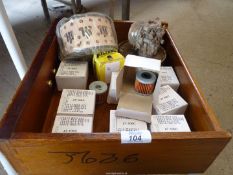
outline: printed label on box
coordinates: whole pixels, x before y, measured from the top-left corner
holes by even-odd
[[[86,114],[86,115],[95,113],[94,112],[95,106],[95,91],[89,90],[82,90],[68,89],[64,89],[62,93],[61,99],[59,105],[57,114],[66,114],[70,115],[74,114],[75,115]]]
[[[177,77],[172,67],[168,66],[162,66],[161,69],[160,73],[161,81],[161,86],[170,85],[176,92],[179,87],[179,82]]]
[[[71,116],[57,115],[55,119],[53,129],[52,128],[52,133],[91,133],[92,131],[93,121],[93,117],[79,116]]]
[[[114,132],[129,131],[148,130],[147,129],[147,123],[145,122],[133,119],[126,118],[122,117],[116,117],[115,112],[115,110],[111,110],[110,113],[110,132]]]
[[[107,63],[105,66],[105,80],[106,82],[110,82],[111,78],[112,72],[118,72],[120,69],[120,62],[119,61],[117,62]]]
[[[160,92],[159,98],[159,102],[155,107],[155,111],[156,109],[157,114],[174,114],[171,112],[175,111],[177,115],[178,114],[182,114],[184,113],[187,106],[187,102],[184,101],[171,87],[167,85],[168,86],[165,86],[161,87]],[[169,113],[170,112],[172,113]]]
[[[59,67],[57,74],[57,76],[77,76],[82,77],[86,76],[87,66],[87,62],[68,61],[62,61]]]
[[[186,120],[184,116],[185,115],[152,115],[151,121],[151,131],[154,132],[190,132],[190,129]]]

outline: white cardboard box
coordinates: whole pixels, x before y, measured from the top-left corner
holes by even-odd
[[[116,117],[115,112],[115,110],[110,110],[110,132],[114,132],[129,131],[148,130],[147,129],[147,123],[145,122],[133,119],[126,118],[122,117]]]
[[[58,90],[60,91],[63,89],[86,89],[87,82],[88,76],[88,62],[74,61],[67,60],[69,61],[61,61],[58,70],[56,74],[56,81]]]
[[[93,130],[93,117],[81,116],[71,116],[61,115],[57,115],[55,119],[52,131],[52,133],[91,133]]]
[[[119,81],[119,77],[120,78],[122,77],[118,76],[119,72],[112,72],[110,86],[109,85],[109,90],[107,99],[107,103],[112,104],[118,104],[119,98],[117,95],[117,81]],[[121,81],[118,83],[121,88],[120,82],[121,84]]]
[[[160,72],[161,86],[169,85],[172,88],[176,91],[178,90],[180,84],[176,75],[172,67],[170,66],[162,66]]]
[[[119,102],[116,111],[116,116],[119,116],[138,120],[143,121],[150,123],[151,122],[152,104],[154,101],[155,105],[158,101],[159,91],[160,87],[160,83],[159,76],[157,76],[157,80],[153,94],[149,95],[142,95],[137,93],[134,88],[135,79],[136,75],[136,71],[139,69],[147,70],[153,72],[158,75],[160,71],[161,61],[159,60],[142,57],[133,55],[127,55],[125,59],[124,68],[119,72],[116,83],[116,97],[118,98],[119,96]]]
[[[90,116],[94,117],[95,105],[95,91],[91,90],[87,90],[71,89],[64,89],[62,92],[62,93],[58,108],[57,115],[73,115],[78,116],[76,115],[85,116]]]
[[[159,97],[158,104],[154,104],[155,114],[165,115],[180,114],[184,114],[186,109],[188,105],[186,101],[176,92],[169,86],[167,85],[160,88],[160,92]]]
[[[151,132],[191,132],[191,131],[187,122],[184,115],[152,115],[151,118],[151,128],[150,126]]]

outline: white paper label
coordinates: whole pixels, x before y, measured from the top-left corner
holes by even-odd
[[[105,80],[108,84],[110,82],[111,78],[112,72],[118,72],[120,69],[120,62],[119,61],[117,62],[107,63],[105,66]]]
[[[170,86],[164,86],[160,88],[159,103],[156,107],[155,107],[158,114],[164,114],[170,111],[175,109],[180,108],[187,105],[187,101],[186,103]]]
[[[124,144],[129,144],[146,143],[151,143],[152,139],[150,131],[146,130],[140,130],[138,131],[122,131],[121,134],[121,143]]]
[[[184,116],[185,115],[154,115],[152,116],[151,131],[154,132],[190,132],[190,129],[186,120]]]
[[[55,119],[54,124],[52,131],[52,133],[91,133],[92,131],[93,121],[93,117],[79,116],[68,116],[60,115],[62,116],[57,115]]]
[[[116,117],[115,114],[115,110],[110,110],[110,132],[115,132],[128,131],[132,131],[147,130],[147,126],[146,122],[141,121],[128,118],[120,117]]]
[[[62,94],[58,109],[58,114],[75,115],[80,115],[84,114],[85,115],[92,114],[94,113],[95,105],[95,91],[90,90],[86,90],[68,89],[64,89],[62,93]]]
[[[87,62],[68,61],[62,61],[59,67],[58,71],[57,76],[69,76],[82,77],[86,76],[87,68]]]

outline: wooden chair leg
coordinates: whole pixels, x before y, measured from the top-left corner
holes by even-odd
[[[125,20],[129,20],[130,16],[130,0],[122,0],[122,19]]]
[[[48,22],[50,23],[51,21],[48,8],[47,5],[47,4],[46,0],[41,0],[41,2],[43,9],[44,14],[47,21]]]

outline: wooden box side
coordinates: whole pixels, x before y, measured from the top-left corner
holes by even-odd
[[[89,135],[88,138],[83,139],[82,135],[72,135],[56,134],[52,135],[44,134],[42,138],[40,134],[27,134],[26,137],[23,133],[15,135],[14,138],[6,142],[0,147],[20,174],[47,174],[51,172],[58,175],[63,174],[103,174],[115,172],[126,172],[130,174],[175,173],[197,173],[204,172],[224,147],[230,139],[230,135],[220,131],[216,132],[211,131],[209,132],[177,133],[171,133],[153,134],[153,141],[149,144],[120,144],[120,134],[100,134],[97,136],[94,134]],[[98,137],[101,136],[101,141]]]
[[[16,128],[14,132],[41,132],[41,128],[43,127],[45,119],[46,119],[47,113],[53,94],[53,92],[56,86],[55,77],[55,71],[58,66],[58,44],[56,40],[56,37],[54,37],[48,50],[44,58],[43,65],[38,73],[30,90],[30,92],[23,108],[20,114],[20,118],[18,119]]]
[[[179,94],[189,103],[188,108],[186,111],[185,115],[193,131],[209,131],[213,130],[217,131],[221,131],[222,129],[215,115],[209,106],[207,102],[202,94],[200,89],[197,85],[197,82],[195,82],[193,77],[190,72],[185,61],[182,57],[177,48],[172,38],[170,33],[167,30],[165,37],[165,41],[170,41],[165,43],[165,49],[167,53],[167,60],[166,60],[168,65],[172,65],[178,78],[180,82],[180,86],[178,90]]]
[[[42,44],[37,52],[33,61],[23,80],[21,82],[16,91],[16,92],[4,114],[2,119],[0,122],[0,138],[9,138],[15,129],[17,122],[20,118],[21,117],[21,113],[28,98],[32,88],[34,84],[34,82],[40,70],[48,50],[54,38],[56,25],[57,21],[55,21],[51,26],[45,38],[42,43]]]

